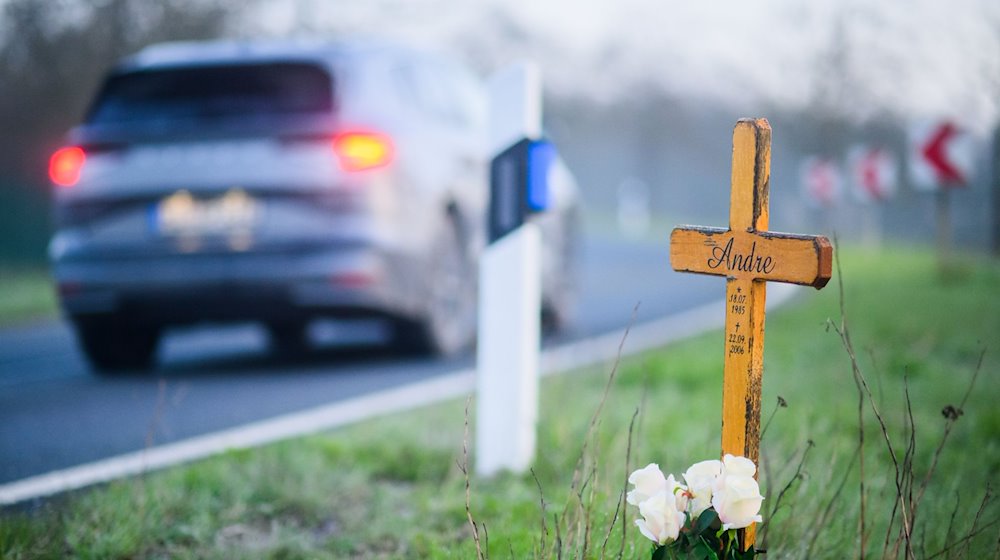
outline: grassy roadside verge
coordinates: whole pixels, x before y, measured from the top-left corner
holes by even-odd
[[[464,402],[456,402],[369,422],[330,433],[239,452],[56,499],[30,511],[0,513],[0,557],[140,557],[475,558],[476,552],[466,519],[465,481],[457,464],[463,462]],[[848,252],[843,261],[850,333],[900,456],[907,444],[904,375],[912,401],[916,472],[925,473],[943,428],[942,407],[960,403],[983,347],[987,352],[977,384],[941,458],[916,524],[918,557],[929,557],[977,525],[988,528],[957,548],[958,557],[993,557],[1000,527],[988,524],[1000,517],[998,502],[990,501],[976,518],[986,487],[1000,472],[1000,347],[1000,269],[995,262],[966,262],[941,281],[929,254],[904,249],[878,254]],[[471,511],[494,558],[553,557],[557,541],[574,556],[648,558],[648,545],[630,525],[635,513],[629,510],[624,541],[621,521],[611,525],[624,478],[630,470],[655,461],[667,472],[679,473],[693,462],[717,455],[722,362],[721,335],[717,332],[623,361],[590,438],[587,433],[606,386],[611,363],[544,381],[536,474],[472,482]],[[801,558],[812,541],[812,558],[857,557],[859,496],[856,458],[858,397],[847,356],[825,319],[839,317],[837,289],[833,286],[768,317],[764,391],[765,420],[781,395],[789,407],[778,409],[763,441],[762,482],[773,510],[787,484],[764,541],[769,558]],[[865,423],[866,521],[868,554],[878,558],[893,503],[894,471],[870,413]],[[585,459],[578,463],[584,441],[589,442]],[[630,449],[628,429],[637,410]],[[804,453],[802,476],[793,477]],[[815,527],[829,509],[822,532]]]
[[[50,273],[44,266],[9,265],[0,263],[0,328],[31,320],[56,317],[58,313],[57,303]]]

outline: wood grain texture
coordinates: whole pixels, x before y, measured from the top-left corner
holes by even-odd
[[[730,214],[730,229],[734,231],[765,231],[768,227],[768,195],[770,172],[770,153],[771,129],[767,119],[740,119],[734,128],[733,137]]]
[[[766,283],[741,278],[727,280],[727,303],[725,351],[723,385],[722,453],[748,457],[756,463],[758,458],[760,422],[760,393],[763,369],[762,365],[766,292]]]

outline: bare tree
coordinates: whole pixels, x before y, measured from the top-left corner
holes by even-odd
[[[78,122],[103,75],[118,59],[149,44],[162,41],[212,38],[223,34],[227,13],[223,0],[10,0],[2,7],[0,59],[6,61],[0,70],[0,128],[9,132],[0,138],[0,176],[13,176],[29,182],[41,182],[46,158],[69,127]]]

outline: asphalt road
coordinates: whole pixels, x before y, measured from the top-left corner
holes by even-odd
[[[171,442],[440,375],[472,364],[472,355],[449,360],[415,360],[396,357],[377,344],[381,335],[378,324],[356,325],[320,324],[313,328],[317,349],[293,360],[270,354],[264,332],[255,326],[201,328],[169,333],[161,349],[158,369],[147,374],[105,379],[91,374],[66,324],[54,322],[0,331],[0,484],[164,443]],[[675,273],[669,269],[666,237],[661,244],[589,238],[583,248],[578,319],[571,330],[545,342],[551,344],[624,329],[638,303],[637,324],[722,298],[722,280]]]

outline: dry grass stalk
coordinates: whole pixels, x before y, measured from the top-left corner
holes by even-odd
[[[960,494],[956,489],[955,496],[956,496],[955,505],[950,517],[945,539],[945,543],[951,542],[953,531],[955,519],[960,507]],[[951,558],[950,552],[946,558]]]
[[[763,441],[768,429],[776,414],[779,409],[788,407],[787,401],[779,395],[777,397],[775,407],[772,411],[768,418],[760,435],[760,440]]]
[[[857,375],[854,379],[858,396],[857,414],[858,420],[858,445],[857,450],[859,470],[859,517],[858,522],[859,560],[863,560],[866,556],[866,510],[867,500],[865,484],[865,467],[864,446],[865,442],[864,421],[864,394]],[[841,297],[843,288],[841,283]]]
[[[554,513],[553,518],[556,534],[556,556],[557,560],[561,560],[562,558],[563,543],[562,538],[559,518]]]
[[[544,553],[547,549],[547,540],[549,532],[546,521],[546,505],[541,484],[533,468],[530,471],[530,472],[537,486],[539,495],[540,517],[541,532],[538,552],[538,556]]]
[[[783,499],[796,481],[800,480],[804,477],[803,468],[809,452],[815,445],[813,441],[809,440],[801,456],[796,468],[795,472],[780,492],[773,507],[769,513],[767,522],[762,524],[762,531],[766,532],[769,525],[777,514],[781,507]]]
[[[765,508],[769,508],[771,501],[771,484],[772,478],[771,465],[765,449],[762,446],[760,449],[759,470],[763,483],[762,487],[765,493]],[[769,427],[779,409],[788,407],[787,401],[783,397],[778,396],[776,402],[775,407],[770,414],[765,424],[760,436],[760,441],[763,442]],[[758,533],[757,540],[760,549],[766,549],[767,530],[765,525],[761,529]]]
[[[471,484],[468,463],[469,419],[469,413],[472,397],[470,396],[466,401],[464,422],[463,451],[462,461],[457,465],[464,476],[465,486],[465,507],[467,518],[473,537],[475,544],[477,556],[477,560],[486,560],[488,557],[488,550],[484,553],[479,533],[479,528],[471,512]]]
[[[631,456],[634,428],[641,409],[637,407],[633,413],[629,425],[626,451],[623,486],[616,504],[616,508],[610,525],[609,526],[602,545],[601,552],[601,558],[606,558],[606,553],[608,542],[620,516],[622,517],[622,536],[620,548],[617,558],[621,559],[624,554],[624,548],[626,540],[628,523],[625,512],[629,474],[631,471]]]

